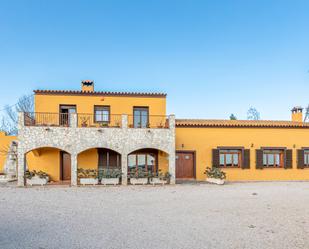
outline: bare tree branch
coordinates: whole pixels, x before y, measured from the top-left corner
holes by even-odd
[[[13,106],[6,106],[4,115],[2,115],[0,123],[0,130],[4,131],[9,135],[17,135],[18,131],[17,129],[18,119],[18,112],[33,112],[34,110],[34,102],[33,95],[25,95],[21,97],[18,100],[17,104]]]

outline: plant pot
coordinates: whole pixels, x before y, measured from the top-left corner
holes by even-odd
[[[101,180],[101,184],[104,185],[118,185],[119,183],[119,178],[102,178]]]
[[[157,177],[152,178],[150,180],[150,184],[154,185],[158,184],[159,185],[164,185],[168,183],[169,182],[165,179],[161,179]]]
[[[40,176],[34,176],[30,179],[26,179],[27,186],[28,185],[32,186],[34,185],[38,185],[42,186],[47,184],[49,180],[49,177],[43,178],[38,177]]]
[[[219,185],[223,185],[225,182],[225,180],[224,179],[210,178],[206,178],[206,180],[207,182]]]
[[[133,185],[146,185],[148,182],[148,178],[130,178],[130,183]]]
[[[84,186],[87,185],[97,185],[98,183],[98,179],[94,178],[80,178],[80,184]]]

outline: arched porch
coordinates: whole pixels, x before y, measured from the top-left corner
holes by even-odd
[[[100,147],[95,148],[89,148],[81,152],[77,156],[77,169],[78,175],[77,173],[78,180],[76,181],[80,184],[81,178],[89,178],[98,179],[98,184],[100,184],[103,176],[104,178],[106,173],[112,173],[116,171],[121,173],[121,154],[114,150],[106,148]]]
[[[29,176],[34,174],[48,176],[48,183],[53,184],[71,184],[71,171],[72,173],[71,164],[71,154],[63,149],[56,147],[46,146],[41,147],[33,148],[22,154],[22,158],[24,159],[24,163],[18,166],[19,185],[25,185]]]

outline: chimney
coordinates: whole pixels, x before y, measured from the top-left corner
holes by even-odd
[[[303,122],[303,108],[299,106],[294,107],[291,111],[292,111],[292,121],[295,122]]]
[[[94,92],[94,81],[92,80],[83,80],[81,83],[81,87],[83,92]]]

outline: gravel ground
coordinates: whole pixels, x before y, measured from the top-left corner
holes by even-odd
[[[77,188],[61,187],[45,187],[19,188],[12,186],[0,186],[0,248],[36,248],[40,249],[47,248],[135,248],[260,248],[264,249],[269,248],[309,248],[309,182],[261,182],[259,183],[231,183],[224,186],[217,186],[205,184],[167,186],[163,187],[140,186],[130,187],[81,187]]]

